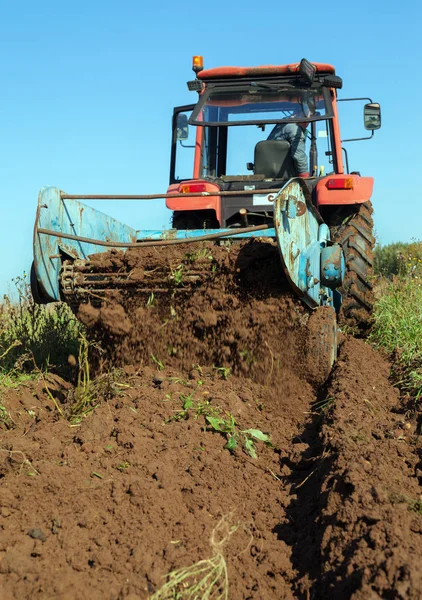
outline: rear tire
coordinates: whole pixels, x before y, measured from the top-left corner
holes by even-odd
[[[172,219],[172,228],[179,230],[198,230],[215,229],[219,228],[219,224],[216,218],[214,210],[202,210],[200,211],[174,211]]]
[[[373,232],[372,205],[369,201],[358,206],[353,214],[349,216],[343,224],[331,227],[331,236],[333,241],[342,244],[346,266],[345,276],[342,286],[339,290],[343,297],[342,307],[340,313],[340,322],[345,323],[355,332],[362,335],[367,331],[371,323],[374,298],[373,289],[373,251],[375,243]]]

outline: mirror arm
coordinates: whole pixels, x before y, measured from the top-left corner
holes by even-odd
[[[366,137],[354,138],[349,139],[341,140],[341,143],[356,141],[366,140],[371,139],[374,135],[374,130],[372,130],[371,135]]]

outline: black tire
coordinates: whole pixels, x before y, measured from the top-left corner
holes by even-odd
[[[208,210],[203,210],[199,211],[174,211],[172,219],[172,227],[179,230],[210,229],[214,229],[219,228],[219,224],[216,218],[214,211]]]
[[[36,304],[48,304],[49,300],[42,292],[38,283],[36,276],[34,261],[31,266],[30,275],[30,287],[33,299]]]
[[[331,227],[331,236],[333,241],[341,244],[344,254],[346,266],[345,278],[339,291],[344,296],[340,313],[340,322],[346,324],[356,333],[364,335],[371,324],[374,298],[373,289],[373,251],[375,243],[373,232],[372,205],[369,201],[358,206],[352,215],[348,216],[344,222],[338,226]]]

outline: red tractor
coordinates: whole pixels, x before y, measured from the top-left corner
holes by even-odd
[[[343,84],[332,66],[303,60],[296,64],[250,68],[230,67],[203,70],[201,57],[194,57],[195,80],[187,82],[189,89],[198,93],[197,103],[174,109],[170,178],[167,194],[116,196],[68,194],[53,186],[40,190],[34,234],[34,260],[31,273],[33,295],[37,302],[67,301],[76,312],[81,303],[106,303],[110,290],[128,297],[174,292],[176,287],[185,294],[200,285],[203,264],[195,274],[187,253],[180,266],[186,276],[178,283],[173,275],[147,264],[141,280],[136,279],[128,261],[124,269],[110,260],[106,269],[97,256],[110,250],[181,244],[194,244],[212,240],[217,244],[244,242],[238,246],[247,253],[261,246],[261,242],[278,249],[280,273],[284,275],[290,289],[312,310],[332,306],[348,323],[365,329],[373,306],[371,276],[374,245],[371,198],[374,179],[349,171],[347,154],[342,146],[338,117],[338,102],[337,93]],[[103,198],[151,200],[164,197],[172,215],[172,230],[159,231],[129,226],[81,202]],[[364,126],[370,133],[367,140],[381,124],[380,106],[365,98],[358,98],[364,105]],[[329,366],[335,358],[336,313],[330,309],[332,324],[327,329]]]
[[[199,93],[196,104],[174,108],[169,194],[177,194],[177,198],[166,198],[166,206],[173,211],[173,227],[177,229],[201,229],[236,228],[273,222],[273,199],[279,189],[293,178],[301,176],[310,193],[313,206],[330,229],[331,240],[342,245],[346,266],[341,291],[343,295],[342,312],[351,324],[365,325],[372,308],[372,288],[371,279],[374,243],[371,198],[374,178],[361,176],[359,172],[349,171],[347,153],[342,146],[343,142],[370,138],[381,125],[380,105],[372,102],[370,98],[337,99],[337,90],[342,89],[342,81],[330,64],[311,63],[304,59],[299,63],[277,66],[245,67],[222,67],[204,70],[202,57],[195,56],[192,64],[197,78],[188,82],[189,90]],[[337,103],[351,100],[364,101],[364,127],[371,132],[367,137],[341,140]],[[304,160],[308,163],[304,172],[303,165]],[[304,155],[305,144],[309,151]]]

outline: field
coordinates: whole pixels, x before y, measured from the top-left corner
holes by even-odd
[[[317,376],[312,351],[304,339],[308,313],[277,285],[271,260],[266,270],[252,257],[232,268],[233,252],[219,257],[219,274],[184,299],[149,297],[139,305],[113,297],[105,306],[80,306],[77,322],[66,306],[39,307],[32,304],[24,277],[17,280],[19,304],[3,303],[0,330],[0,527],[0,587],[6,600],[27,598],[160,600],[333,599],[422,598],[422,503],[422,454],[420,404],[422,373],[422,276],[420,244],[378,253],[378,299],[368,340],[358,339],[345,329],[340,341],[338,361],[327,381]],[[172,277],[182,280],[188,270],[173,256],[160,252],[160,260],[170,262]],[[232,273],[244,269],[251,278],[240,287]],[[189,262],[210,260],[208,247]],[[124,257],[114,254],[114,264]]]

